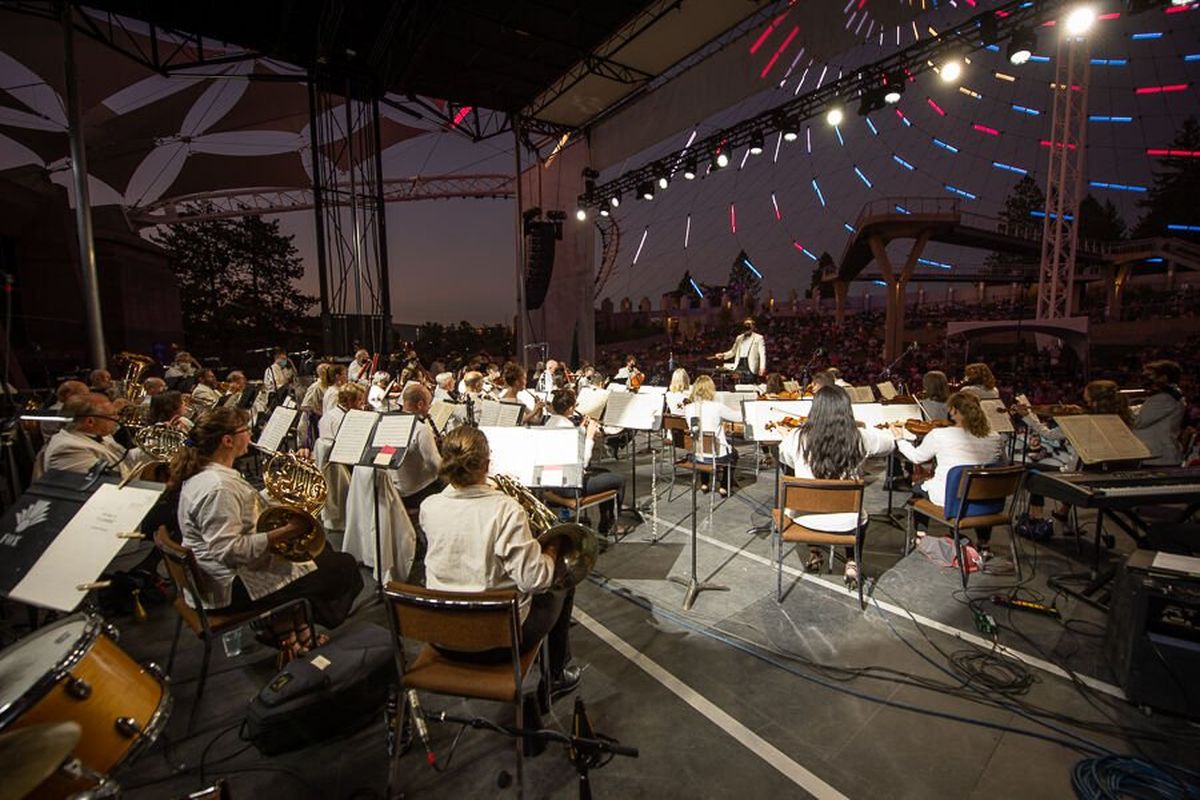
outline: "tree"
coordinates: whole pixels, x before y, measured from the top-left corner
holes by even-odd
[[[1200,226],[1200,159],[1192,157],[1161,157],[1159,161],[1160,168],[1153,171],[1153,184],[1138,205],[1146,211],[1132,235],[1137,238],[1171,235],[1200,242],[1200,234],[1193,231],[1169,230],[1168,225]],[[1171,144],[1170,149],[1200,153],[1200,125],[1195,117],[1187,117]]]
[[[1078,235],[1080,239],[1089,239],[1099,241],[1116,241],[1124,238],[1126,233],[1126,225],[1115,205],[1108,199],[1102,205],[1090,192],[1080,204],[1079,213]]]
[[[1042,212],[1045,206],[1045,195],[1032,174],[1025,174],[1012,188],[999,215],[1003,227],[1013,230],[1018,226],[1028,226],[1036,221],[1033,212]],[[1027,255],[996,251],[988,255],[984,263],[984,272],[996,274],[1009,274],[1023,271],[1034,259]]]
[[[304,267],[290,236],[281,235],[278,222],[253,216],[182,223],[169,227],[152,238],[155,243],[164,248],[180,287],[185,335],[191,347],[225,351],[235,344],[243,353],[248,346],[284,344],[280,339],[299,332],[303,318],[317,300],[300,292],[294,283],[304,275]]]
[[[749,309],[755,307],[761,288],[761,278],[751,266],[751,262],[744,249],[736,257],[731,268],[727,284],[728,294],[737,301]]]

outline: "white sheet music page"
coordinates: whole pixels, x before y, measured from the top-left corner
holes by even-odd
[[[357,466],[369,441],[380,414],[357,409],[348,411],[336,435],[335,442],[330,452],[329,462]]]
[[[753,401],[758,399],[758,393],[751,391],[740,391],[728,392],[720,391],[715,393],[715,399],[723,405],[732,410],[738,415],[740,420],[742,416],[742,403],[746,401]]]
[[[434,400],[431,406],[428,414],[439,432],[445,432],[447,422],[455,415],[455,412],[461,409],[461,405],[452,403],[442,400]]]
[[[890,400],[897,396],[898,392],[894,384],[890,380],[875,384],[881,398],[885,400]]]
[[[76,589],[80,585],[95,581],[128,540],[118,534],[134,532],[163,490],[130,486],[119,489],[115,484],[102,484],[89,498],[10,593],[12,599],[65,612],[72,611],[86,595],[86,590]]]
[[[407,449],[418,417],[413,414],[403,413],[383,414],[375,428],[371,443],[372,448],[392,447],[398,449]]]
[[[879,404],[879,419],[883,422],[905,422],[910,419],[915,419],[919,420],[923,418],[922,408],[916,404]]]
[[[491,453],[489,474],[496,475],[501,474],[511,476],[526,487],[535,483],[535,449],[529,439],[530,430],[519,427],[480,427],[487,439]]]
[[[508,402],[500,401],[498,405],[496,421],[496,426],[514,427],[519,424],[521,416],[525,409],[524,405],[518,402]]]
[[[584,433],[581,428],[532,428],[528,431],[534,435],[534,465],[539,466],[551,466],[560,467],[570,465],[577,465],[581,463],[584,450]],[[557,485],[562,486],[560,481]]]
[[[278,452],[284,438],[296,419],[299,412],[294,409],[290,409],[283,406],[278,406],[273,410],[267,423],[264,427],[256,445],[261,449],[273,452]]]
[[[657,430],[661,425],[663,395],[644,395],[633,393],[611,393],[607,404],[603,421],[605,425],[637,430]]]
[[[1014,430],[1011,419],[1002,401],[997,399],[985,399],[980,401],[981,407],[988,419],[992,431],[999,433],[1012,433]]]

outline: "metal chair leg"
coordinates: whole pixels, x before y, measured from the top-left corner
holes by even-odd
[[[177,622],[168,660],[167,664],[166,675],[171,676],[183,625],[183,617],[177,615]]]
[[[858,569],[858,576],[857,585],[860,610],[865,610],[866,606],[864,595],[865,572],[862,557],[862,542],[860,536],[856,536],[854,551],[855,563]]]
[[[192,732],[200,705],[200,701],[204,691],[210,665],[212,645],[212,634],[203,637],[204,649],[204,654],[200,673],[197,684],[197,689],[189,717],[187,731],[189,735]]]
[[[959,564],[960,573],[963,589],[967,588],[969,577],[969,572],[965,557],[965,548],[963,547],[961,534],[957,526],[952,529],[954,536],[954,543]]]

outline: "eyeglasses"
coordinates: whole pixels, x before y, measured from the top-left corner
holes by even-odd
[[[229,435],[234,436],[238,435],[242,433],[250,433],[250,428],[243,426],[231,432]]]

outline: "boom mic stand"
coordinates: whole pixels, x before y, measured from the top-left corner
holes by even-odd
[[[802,381],[800,389],[802,393],[811,382],[811,373],[817,359],[825,354],[824,348],[818,347],[812,353],[808,361],[803,367],[801,371]]]
[[[898,365],[911,354],[917,352],[917,343],[914,341],[892,362],[879,373],[879,380],[889,380],[892,376],[894,369]],[[907,394],[905,382],[900,380],[897,387],[900,394]]]

